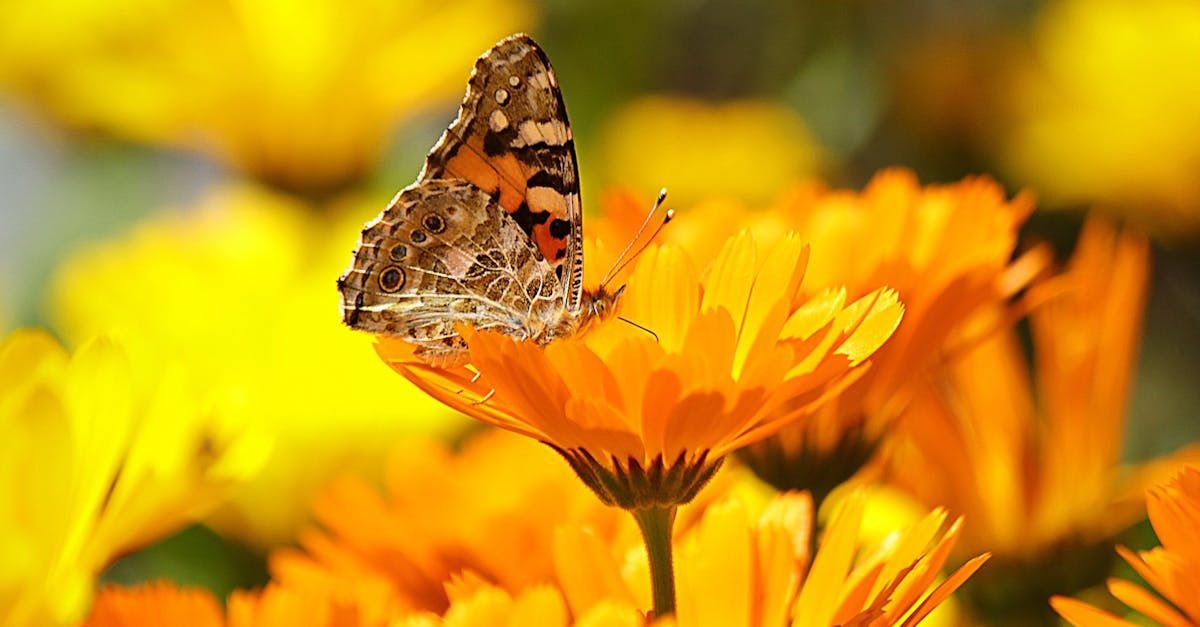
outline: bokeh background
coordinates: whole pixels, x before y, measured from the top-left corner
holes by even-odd
[[[810,178],[857,189],[880,168],[902,164],[927,183],[989,173],[1011,192],[1033,191],[1039,208],[1022,233],[1025,242],[1050,241],[1066,257],[1087,209],[1098,209],[1149,233],[1153,239],[1153,276],[1126,442],[1127,460],[1148,459],[1200,438],[1200,16],[1200,3],[1189,0],[967,0],[871,1],[694,0],[585,2],[581,0],[112,0],[1,0],[0,37],[0,330],[42,324],[70,344],[101,328],[134,337],[148,350],[177,361],[240,408],[249,424],[274,442],[264,473],[210,520],[117,562],[105,578],[133,582],[162,575],[222,591],[263,581],[265,548],[285,542],[304,521],[313,489],[350,468],[370,472],[390,442],[412,431],[456,438],[466,425],[415,393],[405,395],[363,339],[337,327],[336,277],[355,243],[357,228],[415,176],[426,152],[455,113],[473,58],[507,33],[528,30],[550,54],[564,91],[579,152],[586,208],[597,212],[608,190],[624,188],[647,198],[664,185],[684,220],[689,204],[723,197],[764,206],[790,185]]]

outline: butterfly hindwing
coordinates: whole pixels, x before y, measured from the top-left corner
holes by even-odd
[[[467,323],[479,329],[495,329],[518,337],[528,332],[529,321],[561,307],[563,295],[554,270],[530,239],[493,199],[470,182],[434,179],[421,182],[402,191],[379,217],[364,228],[351,267],[339,281],[346,324],[373,333],[397,335],[419,346],[417,354],[432,362],[456,362],[466,358],[465,344],[455,329],[458,323]]]
[[[582,220],[577,162],[571,130],[557,79],[543,50],[527,35],[514,35],[498,43],[477,61],[458,115],[431,151],[419,180],[458,179],[468,181],[493,198],[542,253],[561,283],[567,311],[578,311],[581,302],[583,269]]]

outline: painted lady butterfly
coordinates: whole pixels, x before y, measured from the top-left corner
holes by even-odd
[[[460,364],[467,359],[466,345],[454,327],[460,322],[544,344],[580,332],[592,323],[612,316],[623,290],[583,290],[582,212],[576,156],[564,101],[546,53],[529,37],[519,33],[500,41],[476,61],[459,113],[431,151],[416,182],[400,192],[377,218],[365,225],[351,266],[339,280],[345,324],[374,333],[397,335],[418,346],[416,356],[436,365]]]

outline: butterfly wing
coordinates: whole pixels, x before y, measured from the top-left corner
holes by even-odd
[[[531,336],[531,321],[551,318],[563,299],[562,289],[551,267],[528,237],[488,195],[466,181],[429,180],[403,190],[376,219],[364,227],[351,267],[339,280],[344,321],[349,326],[374,333],[397,335],[418,346],[417,354],[434,363],[460,362],[466,359],[466,346],[454,327],[462,322],[479,329],[494,329],[521,339]]]
[[[553,70],[544,51],[529,37],[519,33],[500,42],[476,61],[460,111],[428,156],[419,180],[454,179],[467,180],[491,196],[511,217],[553,267],[564,289],[566,310],[577,313],[581,302],[583,269],[582,219],[577,162],[564,102]]]

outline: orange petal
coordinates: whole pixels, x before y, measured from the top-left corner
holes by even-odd
[[[1050,599],[1050,604],[1059,615],[1077,627],[1136,627],[1133,623],[1121,619],[1109,613],[1077,600],[1068,597],[1056,596]]]

